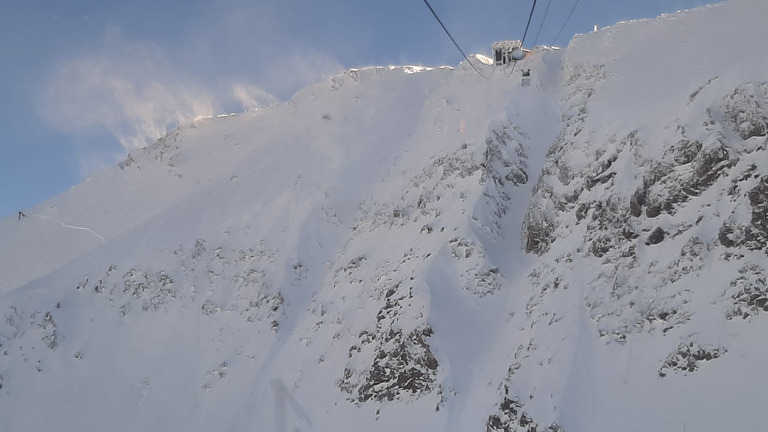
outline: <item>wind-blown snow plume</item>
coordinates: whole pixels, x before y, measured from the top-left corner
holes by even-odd
[[[221,111],[219,104],[210,92],[167,62],[159,51],[150,45],[137,45],[113,54],[77,58],[67,61],[56,70],[41,102],[41,110],[44,117],[54,125],[65,131],[77,134],[85,134],[105,130],[115,136],[126,151],[146,146],[167,132],[169,127],[199,116],[209,116]]]
[[[123,149],[115,157],[122,158],[129,151],[149,145],[175,127],[198,118],[210,117],[228,110],[237,112],[264,107],[276,102],[276,98],[258,86],[242,80],[224,79],[211,82],[184,70],[171,62],[168,57],[160,48],[148,43],[112,44],[121,46],[101,54],[80,57],[63,61],[54,72],[38,103],[40,114],[54,126],[65,132],[85,137],[106,133],[112,135]],[[115,163],[114,156],[106,158],[100,148],[83,148],[79,157],[83,173],[88,175]]]

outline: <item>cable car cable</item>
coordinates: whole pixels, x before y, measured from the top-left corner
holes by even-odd
[[[534,0],[525,30],[523,37],[521,41],[521,47],[525,45],[524,44],[529,28],[536,5],[537,1],[538,0]]]
[[[551,4],[551,0],[548,0],[547,5],[545,9],[545,11],[538,28],[532,47],[535,47],[539,38],[544,22],[546,21]],[[511,77],[511,72],[510,75]]]
[[[546,5],[545,11],[538,29],[536,35],[536,36],[532,45],[533,46],[535,47],[542,29],[543,25],[546,20],[551,3],[551,0],[548,0],[547,7]]]
[[[545,54],[543,59],[542,60],[542,64],[546,57],[554,46],[557,40],[560,36],[565,27],[570,19],[580,0],[576,0],[569,13],[562,25],[557,34],[553,40],[550,46],[550,50],[548,50]]]
[[[466,60],[470,65],[479,75],[485,79],[490,79],[483,75],[475,66],[469,59],[468,57],[461,48],[440,19],[432,7],[429,3],[428,0],[424,0],[424,2],[443,29],[453,43]]]
[[[553,47],[562,32],[570,19],[573,13],[579,2],[579,0],[576,0],[567,17],[557,34],[554,39],[552,43]]]
[[[521,39],[520,49],[523,49],[525,39],[527,35],[530,25],[535,9],[537,0],[534,0],[532,6],[527,23],[522,40]],[[517,64],[517,60],[513,64],[509,74],[505,74],[507,78],[511,76]]]

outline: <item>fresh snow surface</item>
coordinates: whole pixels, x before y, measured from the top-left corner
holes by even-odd
[[[125,161],[29,211],[26,217],[0,220],[0,431],[209,431],[536,431],[763,430],[768,421],[765,405],[768,305],[765,210],[768,192],[768,59],[759,49],[768,36],[768,3],[762,0],[733,1],[643,21],[626,22],[575,38],[565,50],[538,47],[513,70],[486,64],[484,55],[471,58],[485,79],[465,62],[457,67],[390,66],[355,69],[299,91],[290,101],[242,114],[197,119],[174,130],[152,146],[130,153]],[[521,87],[520,69],[532,69],[532,85]]]

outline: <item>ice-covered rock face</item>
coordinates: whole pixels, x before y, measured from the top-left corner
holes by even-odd
[[[762,109],[768,102],[765,83],[752,83],[739,86],[701,114],[700,124],[676,124],[674,133],[663,143],[644,142],[637,130],[619,139],[608,137],[607,141],[585,141],[578,138],[582,129],[567,116],[564,131],[551,150],[534,195],[533,203],[523,223],[523,247],[530,253],[543,254],[551,251],[558,240],[580,232],[582,241],[574,242],[586,254],[600,259],[610,253],[626,259],[635,255],[639,245],[650,246],[662,243],[668,234],[678,237],[703,223],[712,225],[713,217],[705,219],[701,212],[690,213],[692,208],[720,205],[719,200],[728,199],[729,204],[713,215],[722,224],[717,237],[708,239],[712,245],[760,250],[766,249],[766,176],[759,163],[766,157],[767,145],[765,126],[768,116]],[[574,100],[599,91],[588,79],[583,79],[569,99]],[[640,156],[640,149],[653,146],[663,149],[658,158],[650,159]],[[568,156],[575,148],[592,155],[591,161]],[[586,99],[571,110],[586,111]],[[691,139],[686,132],[695,127],[698,139]],[[618,185],[616,178],[629,176],[628,180]]]
[[[429,344],[433,331],[430,326],[424,302],[426,291],[424,276],[418,269],[423,265],[437,260],[440,248],[445,250],[445,256],[456,269],[462,291],[479,298],[492,295],[503,286],[504,276],[488,257],[483,242],[502,238],[504,219],[512,204],[511,197],[521,185],[527,184],[527,155],[521,143],[525,136],[521,128],[512,127],[506,122],[492,123],[486,139],[471,146],[465,143],[455,150],[435,155],[425,169],[403,182],[408,187],[396,196],[379,202],[365,202],[352,229],[354,233],[345,249],[358,249],[360,245],[377,244],[384,235],[402,239],[387,246],[396,249],[397,260],[392,262],[375,251],[354,257],[334,272],[333,287],[363,287],[371,283],[373,307],[378,307],[375,317],[359,334],[349,350],[349,360],[338,382],[339,388],[350,394],[350,400],[357,402],[405,400],[431,393],[442,397],[441,377],[444,373]],[[482,236],[445,226],[445,220],[464,213]],[[456,193],[461,184],[470,184],[475,191],[474,201],[469,195],[471,189]],[[430,287],[432,295],[439,295],[444,286]],[[422,245],[431,243],[438,247],[424,250]],[[368,282],[365,275],[378,275]]]
[[[630,23],[607,30],[608,34],[588,36],[604,48],[611,61],[605,62],[581,45],[573,47],[564,66],[562,131],[549,151],[522,226],[522,245],[526,252],[541,259],[529,276],[532,292],[524,310],[535,341],[562,330],[576,309],[588,319],[582,330],[599,335],[595,342],[630,347],[646,346],[645,354],[656,366],[644,375],[649,379],[669,380],[672,374],[697,374],[733,354],[728,344],[743,346],[748,341],[722,332],[738,332],[737,317],[761,327],[754,318],[768,310],[766,245],[768,133],[768,98],[765,81],[753,81],[754,74],[735,75],[727,72],[734,64],[701,72],[685,48],[654,57],[644,57],[640,48],[624,52],[616,37],[640,30],[640,23]],[[499,411],[488,418],[487,430],[524,430],[533,420],[537,431],[553,417],[530,414],[537,388],[520,378],[537,371],[529,362],[515,360],[500,394]],[[690,89],[671,89],[667,82],[683,78],[673,73],[651,75],[649,68],[663,64],[670,70],[695,71]],[[558,352],[535,343],[539,355],[529,354],[545,364],[557,365]],[[668,352],[658,355],[644,343],[651,337]],[[702,26],[707,20],[704,14],[691,18],[690,25]],[[566,402],[550,396],[553,411],[559,411]],[[617,84],[641,74],[634,86]],[[561,365],[568,368],[592,369],[588,365]],[[660,32],[665,24],[663,18],[654,24]],[[631,117],[617,115],[616,111],[633,112]],[[765,68],[763,60],[750,67]],[[657,104],[645,105],[642,101],[655,100]],[[645,85],[656,78],[659,84]],[[550,374],[559,366],[549,366]]]
[[[765,103],[768,98],[768,82],[758,82],[756,83],[746,83],[735,88],[732,94],[724,98],[721,108],[725,118],[733,124],[734,130],[742,139],[747,140],[754,137],[765,137],[768,133],[768,104]]]

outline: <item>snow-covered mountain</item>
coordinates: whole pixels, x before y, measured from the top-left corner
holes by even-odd
[[[565,50],[537,48],[513,70],[473,61],[484,77],[463,62],[458,68],[378,67],[355,69],[298,92],[290,101],[238,115],[196,120],[56,198],[0,224],[0,431],[230,430],[235,431],[536,431],[761,430],[766,423],[768,300],[768,59],[760,51],[768,35],[768,3],[761,0],[732,0],[722,4],[641,21],[626,22],[575,38]],[[521,86],[520,70],[531,68],[532,86]]]

